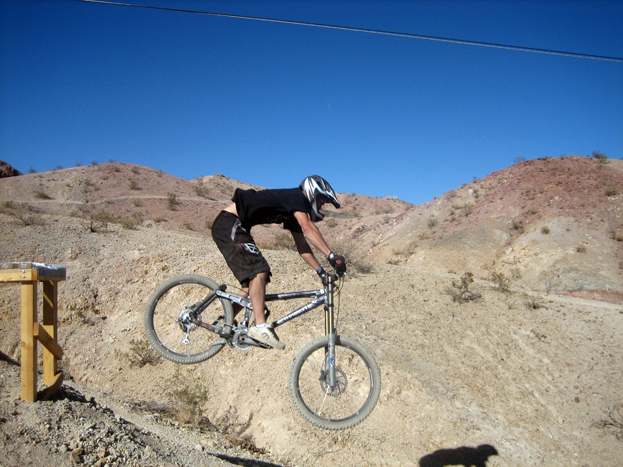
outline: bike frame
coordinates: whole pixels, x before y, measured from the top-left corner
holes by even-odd
[[[335,277],[332,275],[327,275],[324,281],[325,287],[322,289],[307,291],[272,294],[265,295],[265,302],[280,301],[313,297],[312,301],[298,308],[287,315],[272,323],[271,327],[276,328],[324,304],[325,306],[325,335],[335,334],[335,328],[334,307],[333,298],[335,286]],[[225,299],[244,307],[246,311],[243,325],[247,327],[253,310],[251,301],[247,298],[243,298],[238,295],[227,292],[221,287],[214,292],[214,295]],[[206,302],[211,302],[210,296]]]

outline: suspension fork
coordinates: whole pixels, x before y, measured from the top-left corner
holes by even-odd
[[[326,285],[327,299],[325,305],[325,333],[328,338],[328,345],[325,351],[325,369],[327,376],[327,381],[328,387],[333,388],[336,384],[335,350],[335,346],[337,338],[337,332],[335,326],[334,303],[334,297],[335,277],[331,274],[327,276],[325,287]]]

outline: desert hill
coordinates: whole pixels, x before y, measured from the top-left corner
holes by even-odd
[[[458,273],[469,271],[484,279],[500,273],[518,284],[538,290],[598,290],[623,292],[623,161],[565,156],[526,161],[459,187],[428,203],[416,206],[401,201],[350,194],[339,194],[344,207],[338,211],[331,208],[323,225],[326,235],[353,254],[380,262]],[[132,228],[140,226],[208,233],[214,215],[228,202],[235,188],[261,188],[232,180],[222,175],[205,176],[188,181],[149,168],[119,163],[95,165],[2,179],[0,203],[12,203],[23,209],[55,215],[70,215],[89,219],[94,223],[117,222]],[[256,228],[257,243],[272,244],[283,232],[274,226]]]
[[[7,465],[71,465],[70,452],[79,448],[78,460],[95,465],[202,465],[319,466],[335,463],[347,466],[455,465],[470,460],[488,466],[622,465],[620,419],[623,337],[620,272],[609,261],[621,261],[621,162],[571,157],[524,162],[471,183],[421,206],[352,194],[339,195],[346,208],[327,216],[320,229],[350,252],[353,262],[367,260],[370,266],[347,276],[339,301],[341,334],[357,338],[374,352],[382,372],[382,395],[372,415],[359,426],[340,432],[325,432],[306,423],[292,407],[287,391],[287,374],[292,360],[303,344],[323,333],[322,311],[311,312],[278,329],[286,351],[243,351],[227,348],[205,363],[183,367],[164,360],[142,361],[144,337],[141,318],[149,295],[163,280],[181,273],[200,273],[231,285],[236,283],[207,233],[210,218],[228,201],[235,186],[248,186],[219,175],[187,181],[144,167],[112,163],[0,179],[0,261],[33,261],[61,264],[67,267],[67,279],[60,287],[59,339],[66,355],[60,363],[67,381],[57,401],[29,404],[19,401],[19,340],[20,291],[18,286],[0,284],[0,450]],[[269,292],[318,288],[318,279],[281,240],[282,230],[275,226],[257,231],[275,275]],[[456,286],[467,271],[475,273],[469,300],[457,300]],[[575,287],[611,301],[591,300],[555,293]],[[496,271],[513,278],[505,291],[487,278]],[[554,286],[537,280],[541,270],[561,271]],[[284,316],[288,307],[274,306],[273,316]],[[179,394],[201,396],[190,401]]]

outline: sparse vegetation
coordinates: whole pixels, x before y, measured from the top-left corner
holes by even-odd
[[[139,367],[139,368],[148,365],[156,365],[162,361],[162,358],[145,339],[132,339],[130,342],[129,351],[123,353],[119,352],[117,356],[130,362],[130,366]]]
[[[190,376],[183,376],[179,366],[177,366],[174,375],[166,381],[167,392],[172,404],[171,412],[175,419],[181,423],[186,424],[192,424],[198,426],[208,426],[211,424],[208,418],[203,415],[203,407],[209,399],[209,392],[204,382]]]
[[[587,251],[587,247],[584,245],[578,245],[580,246],[576,247],[576,252],[581,253],[586,253]]]
[[[38,199],[49,200],[53,198],[47,194],[46,193],[43,187],[44,186],[39,186],[33,190],[33,195]]]
[[[128,216],[121,218],[120,222],[123,227],[127,229],[134,230],[144,222],[144,215],[140,212],[134,212]]]
[[[108,227],[108,224],[114,222],[115,220],[114,216],[100,208],[98,208],[90,204],[86,203],[79,206],[77,210],[72,214],[76,217],[80,217],[86,221],[84,225],[87,231],[94,233],[102,230]]]
[[[608,163],[608,158],[606,154],[598,150],[594,150],[592,153],[592,157],[596,159],[597,160],[599,165],[602,166]]]
[[[618,405],[606,411],[605,418],[594,423],[593,427],[602,429],[605,433],[616,437],[619,441],[623,441],[623,405]]]
[[[445,292],[452,297],[453,302],[458,302],[460,303],[475,300],[481,298],[481,294],[474,292],[470,290],[470,286],[474,281],[473,277],[473,273],[467,272],[460,278],[460,282],[452,281],[452,288],[447,287]]]
[[[543,226],[541,229],[541,233],[545,235],[547,235],[551,232],[549,227],[547,226]]]
[[[494,283],[496,289],[503,292],[508,292],[510,289],[511,278],[506,277],[503,273],[493,272],[490,281]]]
[[[512,220],[510,225],[509,228],[511,232],[515,232],[521,234],[524,232],[524,226],[523,221]]]
[[[18,203],[14,203],[11,201],[6,201],[0,211],[12,217],[19,223],[25,226],[36,225],[40,225],[45,224],[41,215],[43,212],[42,210],[26,204]]]
[[[616,230],[611,230],[610,233],[610,237],[611,239],[619,242],[623,242],[623,235],[619,234],[618,234]]]
[[[526,300],[525,305],[528,309],[536,310],[542,308],[543,304],[541,300],[540,294],[535,295],[537,296],[528,296]]]
[[[175,193],[173,193],[169,192],[167,195],[167,199],[166,203],[167,209],[174,211],[176,210],[180,203],[179,202]]]

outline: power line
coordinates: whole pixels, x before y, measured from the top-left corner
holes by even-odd
[[[596,60],[619,62],[623,62],[623,58],[617,57],[581,53],[529,47],[461,39],[406,33],[335,25],[269,18],[239,15],[193,10],[142,5],[124,3],[101,0],[73,0],[73,1],[150,9],[207,15],[212,16],[232,18],[304,26],[365,33],[425,40],[493,48],[544,54]]]

